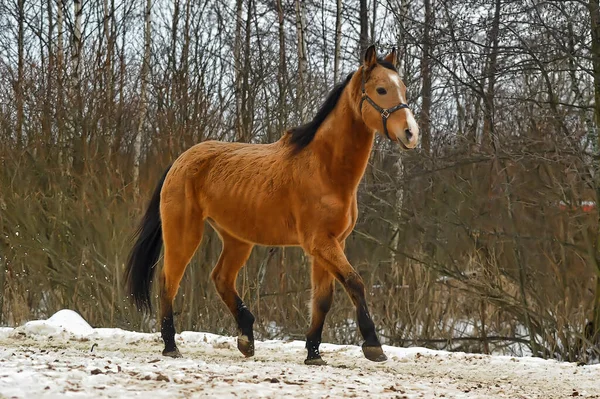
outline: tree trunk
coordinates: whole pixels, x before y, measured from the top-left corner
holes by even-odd
[[[404,265],[400,265],[401,257],[400,253],[402,249],[403,242],[402,237],[402,214],[404,199],[404,184],[399,183],[396,188],[395,193],[394,215],[392,229],[394,233],[391,243],[391,247],[393,250],[391,254],[391,265],[394,270],[400,270],[404,268]],[[408,11],[408,4],[407,0],[398,0],[397,5],[400,11],[398,17],[399,18],[397,22],[399,26],[396,42],[399,55],[405,50],[406,44],[403,34],[405,30],[406,19]],[[394,167],[395,176],[395,181],[400,182],[404,182],[404,172],[403,157],[396,153],[397,158]],[[400,61],[398,69],[401,74],[405,76],[403,57],[399,57]]]
[[[63,79],[64,69],[64,5],[63,0],[57,0],[57,55],[56,70],[57,88],[56,96],[57,100],[56,107],[57,139],[59,148],[58,155],[58,162],[61,167],[63,166],[64,156],[63,148],[65,144],[64,135],[65,132],[63,112],[64,106],[64,83]]]
[[[185,149],[193,145],[192,132],[189,128],[189,92],[188,88],[189,84],[189,53],[191,40],[190,29],[191,7],[191,1],[187,1],[185,7],[185,15],[182,52],[181,54],[179,76],[179,105],[178,107],[180,115],[179,119],[181,124],[183,137],[181,141],[181,146]]]
[[[80,76],[80,66],[81,38],[81,33],[82,4],[82,0],[74,0],[74,8],[75,22],[73,34],[73,43],[72,66],[72,87],[77,86]]]
[[[362,58],[366,50],[369,45],[368,20],[368,13],[367,0],[360,0],[359,19],[360,17],[360,54],[359,58],[362,63]]]
[[[421,140],[422,147],[426,154],[430,154],[431,140],[431,121],[430,116],[432,100],[431,52],[431,39],[430,34],[433,23],[433,13],[431,0],[424,0],[425,17],[424,20],[421,65],[422,85],[422,106],[419,124],[420,124]]]
[[[110,22],[111,20],[111,14],[114,14],[114,0],[109,8],[109,0],[103,0],[103,26],[106,43],[106,54],[104,62],[104,72],[105,91],[104,106],[104,118],[102,118],[103,130],[102,134],[106,136],[109,150],[113,136],[110,128],[113,115],[114,103],[113,99],[114,97],[113,66],[114,38]],[[108,155],[108,159],[110,159],[110,152]]]
[[[307,60],[307,51],[305,37],[304,35],[306,26],[305,19],[305,8],[304,1],[296,0],[296,18],[297,40],[298,63],[299,77],[298,93],[297,98],[297,103],[300,114],[300,119],[304,124],[306,112],[305,113],[306,103],[305,94],[307,87],[307,73],[308,69]]]
[[[81,55],[83,46],[82,41],[82,0],[74,0],[74,16],[75,20],[72,41],[72,67],[70,83],[71,99],[72,99],[70,111],[72,114],[72,122],[70,126],[70,139],[73,143],[72,162],[72,168],[76,175],[80,177],[84,175],[86,160],[87,131],[83,123],[83,96],[81,84]]]
[[[176,102],[178,89],[177,82],[177,70],[178,70],[176,58],[177,44],[178,33],[178,29],[180,14],[180,0],[174,0],[174,8],[172,17],[171,34],[171,42],[170,47],[171,53],[169,59],[169,66],[171,82],[171,86],[170,101],[171,107],[174,107]]]
[[[340,78],[340,73],[339,66],[340,68],[341,45],[342,23],[342,0],[336,0],[336,22],[335,39],[334,62],[334,84],[337,84]]]
[[[329,62],[330,56],[330,52],[328,46],[328,34],[329,30],[327,24],[325,16],[326,14],[325,0],[321,0],[320,15],[321,13],[321,28],[322,26],[321,32],[322,46],[323,58],[322,62],[323,68],[323,76],[326,77],[328,76],[327,70]]]
[[[54,71],[55,59],[53,51],[53,44],[52,40],[48,40],[47,44],[48,50],[48,64],[46,82],[46,94],[44,102],[44,108],[42,122],[43,135],[40,143],[49,143],[53,142],[52,137],[52,123],[54,119],[53,115],[52,115],[53,101],[52,97],[54,84]],[[48,38],[52,38],[54,29],[53,2],[52,0],[47,0],[46,6],[48,27]]]
[[[25,24],[24,0],[18,0],[17,6],[18,6],[17,14],[18,22],[18,62],[17,81],[15,85],[16,117],[16,125],[17,145],[19,149],[23,144],[24,139],[23,135],[24,113],[23,84],[24,86],[24,22]]]
[[[255,0],[252,4],[254,26],[257,38],[256,43],[258,51],[258,65],[261,66],[265,65],[263,45],[263,37],[260,36],[261,31],[258,19],[258,15],[256,2]],[[274,127],[272,123],[268,123],[266,127],[266,143],[272,143],[274,134],[273,127]],[[255,108],[254,102],[256,97],[257,90],[254,90],[251,99],[251,103],[249,111],[252,120],[251,131],[253,131],[253,121],[254,123],[253,111]],[[272,113],[270,103],[269,101],[265,101],[265,119],[269,121],[272,120]],[[265,85],[261,85],[264,98],[269,98],[269,94]]]
[[[405,61],[407,57],[406,54],[407,41],[405,40],[404,35],[407,29],[406,26],[406,19],[408,14],[410,3],[409,5],[409,0],[396,0],[395,4],[399,11],[399,15],[397,36],[396,41],[398,56],[398,71],[405,77],[407,73],[406,63]]]
[[[251,28],[251,22],[252,0],[248,0],[245,29],[244,54],[244,61],[242,87],[242,136],[240,141],[245,142],[250,142],[253,122],[253,115],[250,94],[250,71],[251,67],[250,60],[253,55],[250,50]]]
[[[277,0],[279,32],[279,58],[278,81],[279,96],[278,103],[278,120],[279,124],[278,128],[279,134],[283,134],[287,124],[287,113],[285,110],[285,104],[287,81],[286,55],[285,46],[284,15],[282,5],[282,0]]]
[[[140,102],[140,107],[138,129],[134,144],[134,155],[133,180],[136,193],[139,194],[139,173],[141,154],[141,147],[144,123],[147,109],[146,94],[148,78],[150,66],[151,44],[151,0],[146,0],[145,13],[144,47],[144,56],[142,64],[141,77]]]
[[[242,4],[242,0],[236,0],[236,26],[234,48],[234,58],[235,80],[235,102],[236,106],[235,115],[235,132],[237,141],[243,141],[244,132],[243,131],[243,123],[242,119],[243,113],[242,103],[243,93],[243,80],[242,76],[243,62],[241,53],[242,45],[242,33],[243,25],[242,10],[243,12]]]
[[[494,145],[495,136],[494,129],[494,96],[498,51],[500,17],[501,9],[501,0],[495,0],[495,6],[494,15],[491,28],[489,34],[489,45],[491,45],[486,74],[487,78],[487,88],[484,100],[484,122],[482,142],[483,149],[489,149],[491,145]]]
[[[124,123],[125,117],[124,112],[125,92],[124,94],[126,69],[125,52],[126,45],[125,42],[127,35],[127,27],[124,25],[121,37],[121,46],[120,51],[117,50],[118,54],[119,72],[118,74],[119,78],[117,91],[116,118],[116,122],[114,135],[112,139],[111,152],[114,155],[110,162],[117,162],[120,145],[121,144],[124,130]]]
[[[590,0],[589,5],[591,20],[591,51],[593,68],[595,105],[594,110],[595,121],[596,155],[594,159],[595,190],[596,194],[596,204],[600,203],[600,0]],[[600,341],[600,216],[597,223],[596,262],[596,288],[593,312],[592,338],[594,343]]]
[[[169,157],[172,158],[179,152],[181,131],[181,127],[177,120],[178,94],[178,67],[176,58],[179,22],[180,14],[180,0],[174,0],[173,5],[173,10],[171,23],[170,52],[168,59],[166,78],[170,89],[167,96],[166,107],[166,112],[169,130],[168,147],[169,145]]]
[[[376,36],[375,31],[376,27],[377,11],[378,0],[371,0],[373,1],[372,5],[373,9],[372,8],[373,13],[371,21],[371,29],[370,35],[372,42],[376,42]]]

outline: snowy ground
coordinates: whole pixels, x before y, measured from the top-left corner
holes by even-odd
[[[119,397],[149,397],[290,398],[337,398],[341,397],[396,398],[560,398],[574,397],[600,398],[600,365],[584,366],[530,358],[472,355],[413,348],[383,347],[390,360],[383,363],[373,363],[363,358],[359,346],[322,345],[322,353],[329,366],[304,366],[304,342],[257,341],[255,358],[246,359],[237,351],[235,338],[204,333],[184,332],[176,337],[184,359],[170,359],[161,356],[162,344],[159,335],[130,332],[117,329],[93,329],[73,311],[62,310],[48,320],[30,322],[18,328],[0,328],[0,398]]]

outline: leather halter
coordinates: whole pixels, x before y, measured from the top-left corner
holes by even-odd
[[[362,71],[362,81],[361,85],[362,91],[362,96],[360,106],[361,114],[362,112],[362,107],[365,100],[366,100],[381,114],[384,131],[387,138],[393,141],[390,137],[388,133],[387,126],[387,120],[392,113],[398,110],[403,109],[408,109],[409,107],[406,103],[401,103],[391,108],[385,109],[381,107],[372,100],[366,93],[365,86],[366,82],[365,75],[365,69],[363,66]]]

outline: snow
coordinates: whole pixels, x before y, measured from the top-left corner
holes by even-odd
[[[389,361],[382,363],[373,363],[364,358],[359,346],[322,344],[321,352],[328,366],[304,366],[305,355],[304,342],[273,340],[256,342],[256,356],[247,360],[236,350],[236,338],[206,333],[185,331],[176,337],[184,359],[165,358],[161,355],[162,343],[159,333],[141,333],[109,328],[92,328],[77,312],[61,310],[47,320],[31,321],[17,328],[0,328],[0,398],[40,398],[79,397],[92,398],[141,397],[149,395],[153,398],[181,397],[266,398],[321,398],[354,397],[377,398],[557,398],[574,397],[600,398],[600,365],[584,366],[534,358],[519,358],[508,356],[491,356],[431,350],[423,348],[402,348],[383,346]]]
[[[47,320],[39,320],[27,322],[23,327],[22,331],[29,335],[48,336],[52,336],[62,334],[70,335],[74,337],[81,337],[89,335],[93,332],[93,328],[77,313],[71,310],[63,309],[56,313]]]

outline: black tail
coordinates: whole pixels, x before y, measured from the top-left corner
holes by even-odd
[[[163,242],[162,237],[162,229],[160,215],[160,194],[167,174],[171,166],[169,166],[158,183],[145,214],[139,227],[134,236],[138,237],[130,253],[126,267],[125,275],[126,287],[128,294],[132,296],[133,301],[141,311],[146,310],[151,311],[151,299],[150,295],[151,287],[155,266],[158,261]]]

